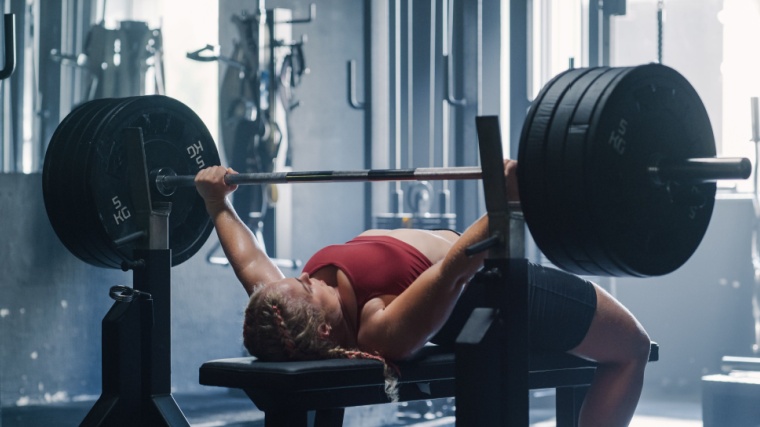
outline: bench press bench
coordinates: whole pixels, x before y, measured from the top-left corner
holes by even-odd
[[[288,362],[262,362],[253,357],[241,357],[209,361],[200,366],[200,385],[242,389],[257,407],[264,412],[266,426],[307,426],[308,412],[315,411],[314,427],[342,427],[344,408],[389,403],[384,390],[383,366],[379,361],[336,359]],[[529,389],[556,388],[556,407],[557,427],[577,427],[579,410],[595,371],[594,363],[564,353],[532,352],[530,356]],[[455,396],[455,357],[452,349],[430,345],[425,347],[412,359],[399,363],[399,401],[427,400]],[[657,361],[659,356],[659,346],[652,342],[649,361]]]

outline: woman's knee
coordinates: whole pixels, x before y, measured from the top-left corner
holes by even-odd
[[[638,321],[624,306],[605,291],[597,286],[597,309],[585,338],[572,352],[592,359],[602,363],[638,363],[645,364],[648,360],[651,343],[650,338],[646,331]]]
[[[622,351],[621,356],[629,361],[644,364],[648,362],[649,355],[651,347],[651,340],[645,329],[632,313],[616,300],[613,300],[616,306],[613,309],[613,322],[620,322],[621,326],[617,332],[620,336],[619,344]]]
[[[630,356],[631,360],[645,365],[648,362],[651,348],[651,340],[644,328],[639,325],[637,329],[630,338],[631,352]]]

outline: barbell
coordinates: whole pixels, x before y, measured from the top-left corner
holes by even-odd
[[[649,276],[673,272],[691,256],[703,238],[712,213],[717,179],[746,179],[752,171],[749,159],[716,158],[712,129],[705,108],[692,86],[675,70],[661,65],[651,64],[637,67],[615,68],[604,67],[567,70],[550,81],[531,104],[520,137],[518,178],[522,209],[533,238],[546,257],[561,268],[577,274]],[[203,202],[193,187],[194,175],[204,167],[221,164],[216,147],[202,120],[184,104],[165,96],[150,96],[95,100],[80,105],[64,118],[49,142],[43,167],[43,195],[48,216],[58,237],[75,256],[92,265],[117,269],[134,261],[132,252],[145,234],[135,216],[131,197],[124,129],[140,128],[143,134],[146,168],[149,173],[151,200],[170,203],[169,232],[173,266],[183,262],[199,251],[213,228]],[[251,173],[226,176],[228,184],[463,179],[479,179],[480,167],[431,168]]]
[[[338,182],[422,181],[433,180],[465,180],[482,178],[482,171],[480,167],[422,167],[402,169],[371,169],[338,171],[328,170],[229,174],[224,177],[226,185],[242,185],[294,183]],[[654,162],[648,167],[649,177],[656,183],[676,181],[686,183],[697,183],[712,182],[724,179],[741,179],[751,165],[748,159],[720,158],[691,158],[662,162]],[[195,185],[195,175],[178,175],[170,168],[163,168],[152,172],[152,180],[159,192],[165,196],[171,196],[176,188]]]

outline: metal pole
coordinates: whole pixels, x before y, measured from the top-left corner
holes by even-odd
[[[451,167],[449,168],[423,168],[401,169],[376,169],[345,171],[302,171],[259,173],[248,173],[229,175],[225,176],[225,181],[228,185],[275,183],[324,182],[357,182],[380,181],[426,180],[467,179],[480,179],[482,170],[478,167]],[[194,185],[195,177],[191,175],[177,176],[159,174],[156,178],[156,184],[160,189],[165,188]]]
[[[225,182],[229,185],[243,185],[273,183],[342,182],[404,181],[443,180],[470,180],[481,179],[481,167],[440,167],[434,168],[383,169],[373,169],[342,171],[302,171],[230,174],[225,176]],[[688,158],[686,159],[664,159],[655,164],[647,166],[646,169],[655,183],[666,182],[709,182],[727,179],[746,179],[752,171],[751,162],[745,158]],[[174,187],[193,186],[195,175],[175,175],[169,170],[159,170],[155,177],[155,183],[161,193],[167,195]]]

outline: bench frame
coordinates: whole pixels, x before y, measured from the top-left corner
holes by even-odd
[[[211,360],[200,367],[200,384],[205,385],[242,389],[257,407],[265,413],[265,426],[308,426],[308,411],[315,411],[314,427],[341,427],[345,408],[390,403],[384,391],[383,367],[381,363],[373,360],[356,360],[336,359],[296,362],[263,362],[251,357]],[[579,411],[594,374],[596,364],[564,353],[531,352],[529,382],[530,389],[556,389],[556,405],[557,427],[577,427]],[[398,364],[400,372],[399,394],[401,402],[442,398],[455,396],[455,356],[451,349],[428,345],[415,358]],[[656,361],[659,355],[657,343],[652,343],[649,361]]]

